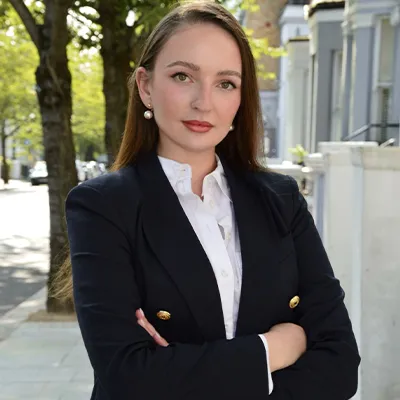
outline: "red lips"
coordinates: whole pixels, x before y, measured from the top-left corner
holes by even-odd
[[[185,126],[190,130],[194,132],[200,133],[204,133],[207,132],[212,129],[213,125],[210,123],[206,121],[190,120],[186,121],[182,121]]]
[[[206,127],[213,127],[213,125],[206,121],[190,120],[188,121],[182,121],[186,124],[201,126]]]

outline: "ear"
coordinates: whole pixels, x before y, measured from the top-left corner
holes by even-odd
[[[147,108],[150,103],[151,105],[151,88],[150,75],[148,71],[143,67],[139,67],[136,72],[136,73],[135,77],[140,96],[143,103]]]

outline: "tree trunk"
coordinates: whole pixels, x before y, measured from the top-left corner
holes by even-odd
[[[5,185],[9,183],[9,168],[7,160],[6,141],[7,137],[4,132],[0,132],[1,140],[1,157],[2,161],[1,170],[1,179],[3,179]]]
[[[67,241],[64,207],[65,199],[70,189],[78,184],[75,162],[75,153],[71,125],[72,106],[71,91],[71,75],[69,70],[66,49],[69,39],[69,35],[67,27],[67,12],[73,0],[45,0],[46,7],[44,23],[41,30],[39,51],[40,63],[36,71],[37,94],[41,113],[46,165],[47,163],[50,213],[50,268],[48,282],[49,287],[52,283],[56,272],[59,268],[65,256]],[[73,302],[63,303],[53,298],[47,298],[47,312],[73,312]]]
[[[94,155],[94,151],[95,149],[93,144],[88,144],[85,150],[85,155],[84,160],[87,161],[91,161],[95,159]]]
[[[124,11],[119,8],[120,1],[116,0],[101,0],[99,7],[99,22],[102,28],[102,33],[101,54],[103,61],[104,74],[103,85],[103,91],[105,98],[106,121],[105,130],[105,145],[108,157],[108,166],[112,164],[119,149],[125,125],[126,113],[128,98],[127,80],[131,71],[130,65],[131,55],[130,40],[131,30],[126,26]]]
[[[70,38],[67,23],[68,11],[73,4],[73,0],[42,0],[45,8],[43,25],[39,25],[23,0],[10,0],[10,2],[19,15],[39,53],[40,62],[36,72],[36,89],[40,108],[43,133],[43,141],[48,173],[49,205],[50,213],[50,268],[47,286],[51,287],[56,273],[65,259],[68,246],[64,210],[65,199],[70,189],[78,184],[71,124],[72,107],[71,88],[71,75],[68,67],[67,46]],[[73,301],[67,303],[48,297],[47,302],[47,312],[74,312]]]

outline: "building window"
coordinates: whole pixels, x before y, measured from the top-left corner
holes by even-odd
[[[385,141],[390,135],[389,129],[385,127],[385,124],[393,122],[391,106],[393,93],[394,69],[395,39],[395,27],[391,25],[389,15],[379,19],[377,24],[375,41],[376,45],[375,52],[374,81],[374,93],[371,112],[372,122],[382,125],[372,130],[373,136],[380,142]]]
[[[341,50],[333,51],[332,56],[332,71],[331,94],[331,116],[330,133],[330,137],[332,141],[340,140],[341,134],[341,86],[342,64],[343,54]]]
[[[306,148],[309,152],[313,152],[316,150],[315,137],[315,125],[316,103],[316,99],[317,77],[318,79],[317,72],[317,68],[316,55],[312,53],[311,60],[311,65],[310,84],[309,88],[310,88],[309,102],[308,121],[307,137],[306,144]]]
[[[390,123],[389,118],[389,111],[390,97],[391,93],[389,88],[383,88],[380,90],[380,94],[379,113],[380,120],[379,123],[381,124],[380,133],[378,139],[381,143],[382,142],[386,141],[388,138],[388,129],[386,126],[386,124]]]
[[[380,84],[391,84],[393,79],[394,54],[395,48],[395,28],[391,24],[389,18],[385,18],[381,20],[380,27],[380,43],[379,66],[379,72],[378,79]]]

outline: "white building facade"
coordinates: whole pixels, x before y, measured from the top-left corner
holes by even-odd
[[[304,67],[304,58],[301,54],[306,45],[306,38],[300,37],[295,40],[282,36],[282,42],[288,49],[288,56],[282,59],[281,66],[279,102],[279,117],[280,147],[282,160],[291,159],[287,149],[297,144],[303,145],[309,152],[317,152],[318,142],[355,140],[360,141],[371,140],[383,144],[400,144],[400,0],[352,0],[344,1],[313,0],[304,15],[309,28],[308,69]],[[305,95],[300,89],[306,80],[309,92]],[[303,107],[303,101],[307,101],[307,107]]]
[[[286,48],[287,55],[280,59],[279,80],[278,130],[278,136],[279,140],[277,158],[281,161],[292,159],[288,149],[294,147],[298,144],[301,144],[301,138],[304,134],[306,129],[304,115],[305,110],[301,110],[303,105],[303,101],[307,98],[308,76],[308,60],[304,60],[308,55],[308,41],[309,29],[308,24],[304,17],[304,6],[309,2],[306,0],[289,0],[282,13],[280,19],[281,45]]]
[[[344,50],[342,84],[342,101],[343,105],[342,122],[342,138],[361,140],[375,140],[382,143],[392,138],[399,144],[400,98],[400,0],[350,0],[346,2],[343,21]]]

